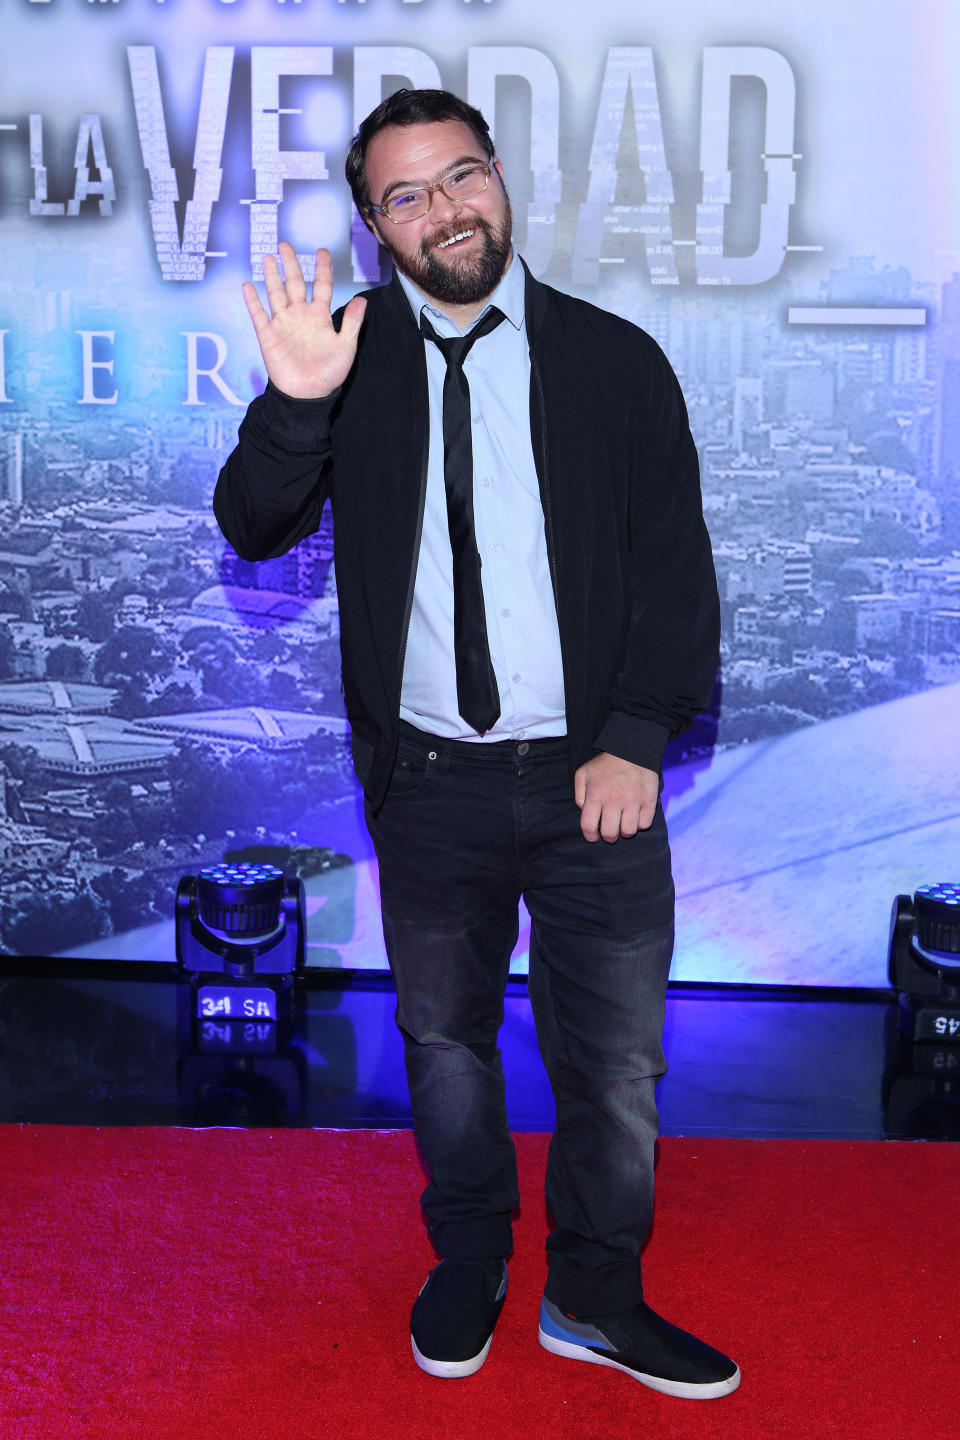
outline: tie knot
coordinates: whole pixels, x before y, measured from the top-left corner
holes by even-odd
[[[462,366],[468,352],[476,341],[499,326],[506,317],[499,309],[491,306],[482,318],[466,336],[440,337],[425,314],[421,312],[420,321],[420,329],[424,337],[434,342],[444,356],[448,369]]]

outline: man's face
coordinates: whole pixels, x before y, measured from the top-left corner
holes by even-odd
[[[372,212],[366,217],[399,269],[431,299],[453,305],[471,305],[486,299],[498,285],[511,255],[512,216],[499,161],[495,158],[486,190],[467,200],[451,201],[439,190],[433,194],[427,215],[401,225]],[[483,150],[470,128],[461,121],[452,120],[405,126],[389,126],[376,133],[366,152],[366,174],[373,203],[382,204],[398,189],[435,184],[466,160],[487,163]]]

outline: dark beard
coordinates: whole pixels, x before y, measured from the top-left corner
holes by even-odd
[[[475,304],[487,298],[497,287],[504,273],[511,251],[512,215],[508,197],[502,223],[497,229],[478,218],[463,221],[450,229],[450,235],[458,233],[460,229],[471,228],[481,232],[483,247],[479,257],[468,265],[462,266],[452,257],[451,265],[445,265],[435,254],[436,237],[422,242],[418,255],[412,258],[398,256],[389,242],[389,236],[380,231],[381,241],[390,254],[397,269],[431,298],[446,304],[459,305]]]

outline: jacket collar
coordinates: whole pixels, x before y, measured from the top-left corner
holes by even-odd
[[[413,313],[409,302],[400,280],[398,273],[394,267],[389,282],[381,288],[385,304],[395,318],[418,329],[417,321]]]
[[[528,339],[531,349],[536,342],[540,328],[546,314],[548,299],[548,288],[534,278],[522,257],[517,255],[525,273],[525,304]]]

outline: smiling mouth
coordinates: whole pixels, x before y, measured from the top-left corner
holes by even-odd
[[[474,234],[474,229],[470,228],[459,232],[446,240],[438,243],[437,248],[444,249],[469,238]]]

